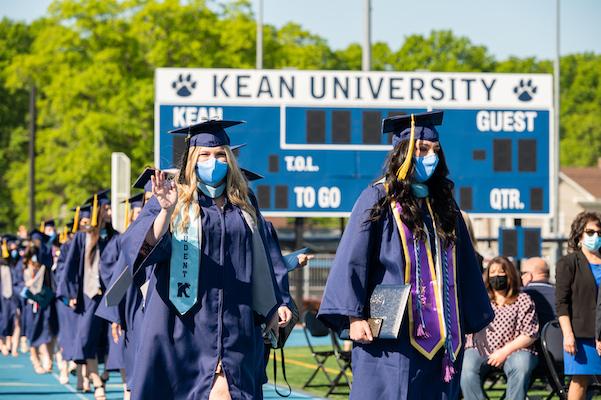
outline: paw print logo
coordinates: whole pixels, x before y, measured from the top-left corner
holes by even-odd
[[[533,85],[532,80],[525,81],[522,79],[517,86],[513,90],[516,95],[517,95],[519,100],[523,102],[527,102],[532,100],[537,91],[537,87]]]
[[[191,74],[184,76],[183,74],[179,74],[178,78],[174,82],[173,80],[172,86],[174,90],[176,90],[177,95],[181,97],[187,97],[191,95],[193,90],[196,88],[196,81],[192,80]]]

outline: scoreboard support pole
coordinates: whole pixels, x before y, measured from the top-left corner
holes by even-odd
[[[515,264],[518,271],[521,275],[521,259],[520,259],[516,257]],[[521,227],[522,225],[522,219],[514,219],[514,227]]]
[[[299,312],[299,315],[302,315],[304,311],[304,291],[303,278],[304,274],[300,271],[295,274],[295,291],[294,296],[296,300]],[[295,241],[294,248],[298,249],[303,247],[304,229],[304,218],[296,217],[294,225],[295,237]]]

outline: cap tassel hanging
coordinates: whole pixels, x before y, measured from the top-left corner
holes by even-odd
[[[96,193],[94,196],[92,212],[91,226],[95,228],[98,224],[98,196]]]
[[[40,224],[39,230],[40,232],[44,232],[45,226],[45,221],[42,220]]]
[[[7,241],[5,238],[2,242],[2,258],[8,258],[10,254],[8,248]]]
[[[72,232],[72,233],[76,233],[78,231],[79,225],[80,206],[77,206],[76,208],[73,225]]]
[[[129,227],[130,221],[130,209],[129,200],[128,198],[125,202],[125,221],[124,225],[126,229]]]
[[[404,162],[399,168],[397,172],[397,177],[400,181],[405,179],[410,168],[414,150],[415,142],[415,121],[414,114],[411,114],[411,127],[409,144]]]
[[[63,229],[62,235],[62,239],[61,243],[65,243],[67,241],[68,235],[68,230],[67,226],[64,226]]]

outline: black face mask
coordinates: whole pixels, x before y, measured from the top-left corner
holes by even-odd
[[[506,275],[504,276],[494,276],[489,278],[489,281],[492,288],[497,291],[503,291],[507,290],[508,286],[508,280]]]

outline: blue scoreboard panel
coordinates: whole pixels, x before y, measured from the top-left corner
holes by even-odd
[[[486,107],[480,103],[476,108],[469,104],[464,108],[434,105],[410,107],[388,101],[380,107],[377,101],[336,104],[333,100],[328,105],[304,100],[302,104],[262,104],[261,100],[246,104],[234,104],[228,99],[221,102],[207,99],[186,103],[184,99],[157,102],[156,142],[157,162],[162,169],[177,164],[184,145],[184,137],[167,134],[169,130],[208,118],[246,120],[246,124],[229,129],[233,144],[247,143],[239,154],[239,164],[266,177],[251,184],[264,214],[275,216],[347,216],[361,191],[381,176],[384,163],[390,149],[391,136],[381,134],[381,120],[389,116],[422,112],[432,108],[445,110],[443,124],[440,128],[441,142],[455,186],[455,196],[462,209],[472,214],[507,216],[547,216],[550,211],[550,139],[552,110],[547,107],[522,106],[516,107]]]

